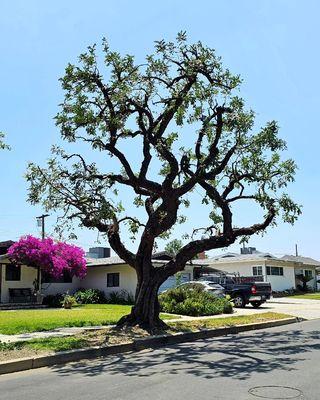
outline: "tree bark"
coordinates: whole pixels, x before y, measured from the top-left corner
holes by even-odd
[[[158,273],[154,273],[151,277],[138,276],[138,280],[135,298],[135,305],[131,308],[131,313],[121,318],[116,326],[121,327],[127,327],[138,326],[152,333],[162,330],[164,330],[168,328],[166,324],[160,319],[160,307],[158,299],[158,291],[160,286],[166,278]]]

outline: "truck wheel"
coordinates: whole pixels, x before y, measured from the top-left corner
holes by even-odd
[[[262,302],[256,301],[252,301],[254,302],[251,302],[252,307],[255,308],[259,308],[261,306]]]
[[[244,298],[240,295],[238,295],[232,299],[232,303],[233,302],[235,307],[238,308],[244,308],[246,304],[245,305],[245,301]]]

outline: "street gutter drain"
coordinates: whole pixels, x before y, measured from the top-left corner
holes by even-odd
[[[302,399],[303,394],[301,390],[292,387],[282,386],[277,386],[271,385],[273,386],[259,386],[249,389],[248,393],[256,397],[267,399],[277,400]]]

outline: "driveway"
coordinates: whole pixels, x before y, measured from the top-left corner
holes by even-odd
[[[186,343],[155,350],[149,350],[132,354],[125,354],[88,361],[84,361],[42,369],[0,376],[0,399],[7,400],[23,399],[28,400],[40,399],[53,400],[147,400],[251,400],[274,399],[319,400],[320,350],[320,320],[312,320],[291,325],[235,335]]]
[[[235,309],[235,315],[247,315],[264,312],[275,312],[288,314],[294,316],[308,320],[320,319],[320,300],[301,299],[297,299],[289,297],[285,297],[281,298],[275,298],[262,305],[259,309],[254,309],[249,305],[242,309]]]
[[[248,305],[244,308],[234,308],[234,312],[231,316],[237,316],[257,314],[267,312],[273,312],[282,313],[301,318],[307,320],[320,319],[320,300],[301,299],[297,299],[289,297],[284,297],[282,298],[275,298],[270,300],[257,309],[254,308],[250,305]],[[193,320],[202,319],[221,318],[223,316],[219,314],[214,316],[200,317],[195,317],[183,316],[176,320],[170,320],[172,321]],[[229,315],[222,315],[227,316]]]

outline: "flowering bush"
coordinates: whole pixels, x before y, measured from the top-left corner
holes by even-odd
[[[8,249],[8,255],[11,261],[18,264],[23,264],[34,267],[39,268],[55,278],[60,278],[65,270],[72,276],[76,276],[82,279],[86,274],[87,269],[86,265],[85,254],[83,250],[77,246],[61,242],[56,242],[51,238],[46,238],[42,240],[38,238],[29,235],[21,238]]]

